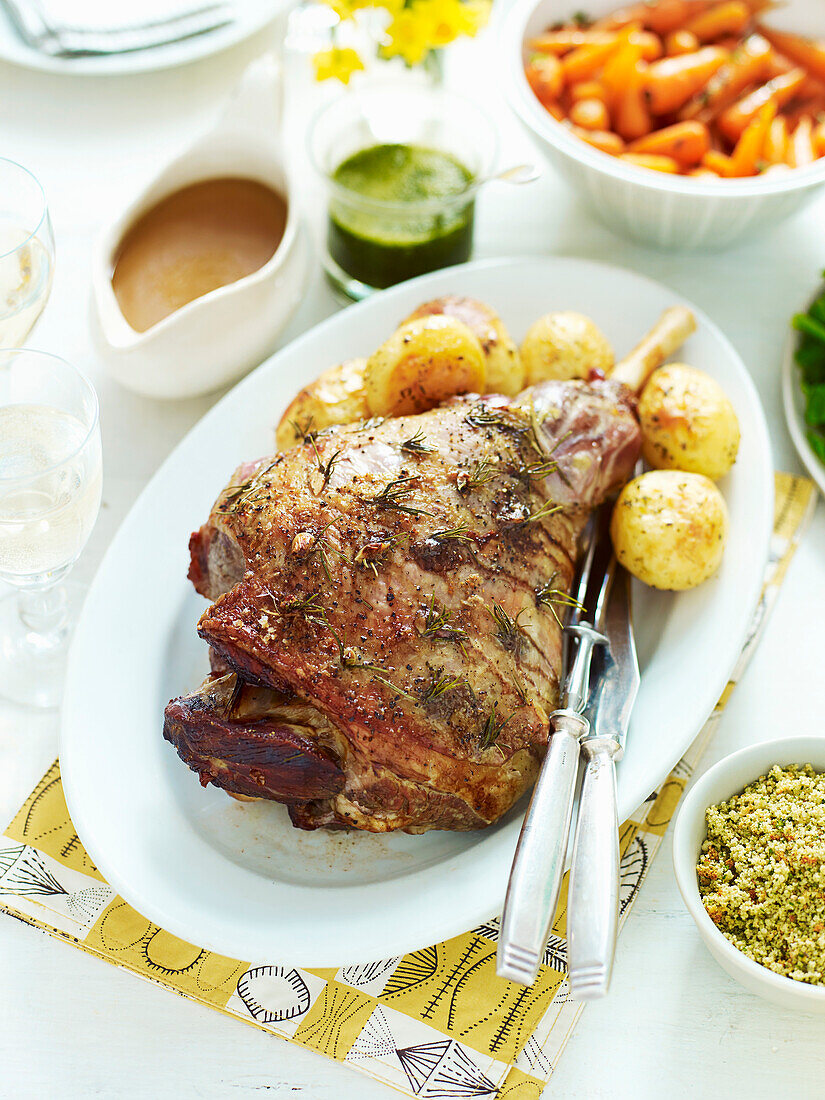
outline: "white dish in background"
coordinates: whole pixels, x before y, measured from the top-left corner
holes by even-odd
[[[679,890],[707,948],[722,968],[749,991],[783,1007],[817,1013],[825,1013],[825,987],[800,982],[769,970],[740,952],[718,929],[704,907],[698,886],[696,868],[702,844],[707,836],[705,813],[708,808],[727,800],[766,773],[773,765],[810,764],[817,770],[825,770],[825,737],[800,736],[768,741],[746,747],[724,758],[702,775],[684,796],[676,818],[673,837],[673,860]]]
[[[207,393],[240,377],[270,353],[302,298],[309,269],[309,247],[281,138],[282,70],[274,55],[263,55],[249,65],[215,124],[161,171],[115,221],[101,232],[95,247],[92,269],[94,314],[93,335],[106,369],[125,387],[149,397],[175,399]],[[190,301],[142,333],[133,329],[123,316],[113,289],[112,276],[118,249],[128,229],[158,201],[190,184],[216,177],[243,177],[263,183],[287,200],[288,212],[283,238],[271,258],[257,271]]]
[[[825,183],[825,159],[783,175],[719,181],[675,176],[639,168],[597,150],[575,136],[549,114],[534,95],[527,82],[522,64],[527,55],[526,41],[559,20],[568,20],[575,9],[574,0],[516,0],[499,23],[502,75],[510,105],[554,165],[603,222],[620,233],[663,248],[719,248],[747,234],[757,234],[805,206]],[[766,16],[766,21],[783,29],[825,39],[825,5],[819,0],[788,0]],[[588,15],[596,19],[623,6],[621,0],[594,0],[586,5]]]
[[[274,356],[223,398],[186,437],[152,480],[119,530],[96,576],[74,639],[67,677],[60,751],[66,799],[81,839],[112,886],[147,917],[187,940],[242,960],[276,958],[292,965],[332,966],[401,954],[465,931],[500,910],[521,821],[517,810],[485,832],[376,835],[294,831],[282,806],[237,803],[215,788],[203,789],[161,734],[166,701],[197,686],[208,668],[206,646],[196,638],[195,622],[206,605],[186,580],[188,535],[205,521],[214,499],[240,461],[272,451],[273,427],[297,389],[330,365],[373,350],[418,303],[449,292],[479,297],[497,308],[516,339],[548,309],[573,309],[590,314],[622,355],[665,309],[681,300],[671,290],[626,271],[581,260],[546,258],[479,262],[438,272],[388,290],[329,319]],[[719,574],[702,587],[679,596],[639,588],[635,607],[642,683],[618,780],[619,811],[623,819],[647,798],[686,749],[715,705],[741,650],[761,588],[773,515],[773,476],[764,418],[753,383],[733,347],[698,309],[698,328],[679,356],[711,371],[731,396],[743,429],[739,463],[722,484],[731,514],[730,544]]]
[[[807,426],[805,420],[805,400],[801,386],[801,372],[794,359],[799,334],[792,330],[785,345],[782,368],[782,389],[784,413],[789,432],[800,459],[824,496],[825,494],[825,467],[811,447],[807,439]],[[810,303],[804,309],[809,308]]]
[[[145,50],[119,54],[72,58],[52,57],[29,46],[19,36],[0,5],[0,61],[32,69],[68,75],[125,75],[179,67],[220,52],[254,35],[294,6],[297,0],[234,0],[235,18],[230,24],[205,34]],[[197,8],[199,3],[193,0],[192,7]]]

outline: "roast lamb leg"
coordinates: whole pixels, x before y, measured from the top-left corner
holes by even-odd
[[[232,671],[168,706],[165,735],[204,782],[288,803],[297,826],[342,825],[375,831],[479,828],[500,818],[533,782],[547,742],[547,715],[557,706],[561,653],[561,628],[579,533],[591,509],[631,474],[641,445],[632,392],[616,382],[552,381],[530,388],[515,398],[467,396],[422,414],[326,429],[290,451],[241,467],[216,502],[209,520],[192,538],[191,580],[213,602],[200,620],[199,633],[213,648],[219,668]],[[251,692],[240,710],[226,707],[226,692]]]

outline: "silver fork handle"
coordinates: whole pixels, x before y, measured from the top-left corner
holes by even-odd
[[[615,761],[621,753],[620,745],[611,737],[592,737],[582,743],[581,750],[585,763],[580,794],[568,894],[568,960],[571,997],[585,1001],[598,999],[607,993],[614,959],[618,924],[619,900],[619,849]]]
[[[564,871],[579,760],[580,740],[590,730],[587,720],[573,711],[557,711],[550,717],[553,728],[546,756],[523,823],[509,880],[502,917],[497,957],[497,975],[529,987],[535,980],[556,910]]]

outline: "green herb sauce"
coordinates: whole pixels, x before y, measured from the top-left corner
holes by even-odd
[[[407,279],[469,258],[472,245],[474,202],[458,203],[449,200],[465,191],[474,175],[446,151],[408,144],[380,144],[360,150],[341,163],[332,176],[336,184],[367,201],[360,203],[337,196],[331,202],[329,214],[328,245],[331,258],[350,276],[372,287],[383,288]],[[409,211],[369,206],[369,200],[411,205]],[[416,204],[444,199],[444,209],[416,210]]]

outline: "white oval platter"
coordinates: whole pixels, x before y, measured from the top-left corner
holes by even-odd
[[[574,309],[593,317],[621,356],[678,296],[666,288],[627,271],[577,259],[535,258],[473,263],[422,277],[340,312],[273,356],[226,395],[184,439],[151,481],[118,531],[91,587],[72,648],[63,709],[61,763],[66,797],[80,838],[111,885],[142,914],[191,943],[240,959],[326,967],[399,955],[465,931],[499,912],[520,824],[518,809],[484,832],[379,835],[296,831],[282,806],[269,803],[242,804],[200,783],[161,736],[166,701],[195,687],[208,669],[206,649],[194,629],[205,604],[186,580],[188,534],[206,520],[214,498],[238,463],[273,450],[273,427],[296,390],[324,369],[345,359],[370,353],[417,304],[444,293],[479,297],[496,308],[517,340],[543,312]],[[759,596],[773,515],[773,476],[764,418],[754,386],[733,347],[698,309],[698,328],[679,357],[711,372],[729,393],[741,421],[740,460],[721,485],[731,513],[731,533],[723,565],[716,577],[692,592],[676,595],[638,588],[636,626],[643,679],[618,780],[620,816],[626,818],[648,797],[686,750],[715,705],[741,652]]]

